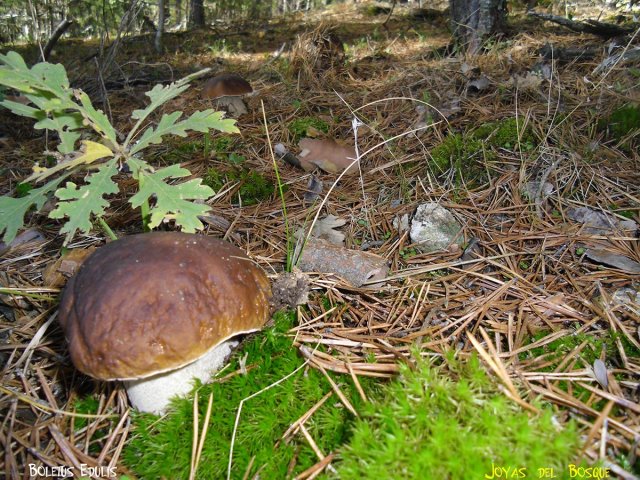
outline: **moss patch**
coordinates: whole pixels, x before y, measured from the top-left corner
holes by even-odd
[[[328,133],[329,129],[329,125],[322,120],[312,117],[302,117],[294,120],[288,125],[288,129],[293,136],[296,142],[302,138],[310,135],[315,130],[324,133]]]
[[[99,409],[100,404],[98,399],[94,396],[91,395],[75,400],[74,405],[74,412],[80,414],[97,414]],[[92,436],[92,440],[89,446],[89,452],[96,455],[100,453],[102,440],[109,435],[109,428],[105,426],[95,431]],[[89,423],[88,419],[84,417],[73,417],[73,427],[74,431],[79,431],[87,427]]]
[[[483,144],[478,140],[459,133],[455,133],[448,136],[431,151],[432,163],[436,174],[441,174],[447,172],[450,168],[454,168],[458,176],[468,181],[482,174],[483,170],[477,160],[482,158],[483,154]]]
[[[509,118],[500,121],[487,123],[471,131],[463,133],[454,133],[447,136],[444,140],[431,150],[432,166],[436,174],[447,172],[450,168],[454,168],[458,179],[472,185],[484,182],[488,173],[487,164],[484,160],[490,161],[495,159],[497,154],[493,150],[497,148],[526,151],[534,150],[537,142],[530,128],[526,127],[522,118]]]
[[[531,416],[502,394],[475,358],[464,364],[450,357],[446,365],[438,367],[421,360],[417,369],[403,368],[400,378],[392,383],[384,394],[360,410],[361,418],[357,420],[353,436],[342,456],[342,462],[337,465],[339,477],[344,480],[370,478],[380,479],[467,478],[491,478],[493,467],[525,469],[527,477],[536,475],[538,468],[554,468],[556,478],[569,478],[568,465],[574,461],[579,443],[579,436],[572,422],[561,431],[554,425],[552,412],[545,408],[540,416]]]
[[[233,151],[232,150],[236,142],[236,138],[229,135],[220,135],[215,137],[211,142],[212,147],[218,157],[222,158]]]
[[[599,130],[604,131],[610,139],[617,141],[623,140],[627,136],[635,131],[640,130],[640,105],[634,104],[627,104],[613,111],[611,115],[607,118],[600,120],[598,124]],[[631,138],[621,146],[628,150],[639,147],[640,142]]]
[[[484,124],[473,131],[471,135],[474,139],[482,141],[488,146],[496,148],[515,149],[519,148],[523,151],[531,151],[535,146],[536,140],[529,127],[525,127],[525,119],[516,117]]]
[[[594,361],[600,357],[602,350],[604,350],[607,358],[612,359],[619,358],[619,352],[615,341],[619,339],[627,355],[633,357],[640,356],[640,351],[632,344],[628,340],[625,335],[615,332],[608,332],[598,336],[583,333],[566,335],[555,340],[547,344],[519,354],[520,361],[544,355],[546,360],[551,360],[553,364],[541,370],[543,371],[553,371],[559,362],[563,360],[566,355],[586,341],[586,345],[580,350],[579,355],[582,360],[588,365],[592,365]],[[531,344],[547,336],[549,331],[541,331],[531,337]]]
[[[158,157],[158,162],[162,165],[167,165],[179,163],[187,161],[191,159],[196,155],[204,155],[207,148],[207,140],[203,139],[195,139],[188,141],[180,141],[166,142],[169,144],[169,148],[167,152]]]
[[[323,375],[315,370],[303,368],[285,381],[245,403],[241,415],[234,448],[232,478],[241,479],[253,458],[248,478],[253,478],[258,472],[261,479],[282,479],[293,476],[316,463],[318,459],[305,440],[298,435],[288,442],[280,440],[286,429],[332,389]],[[199,387],[199,409],[202,423],[209,395],[213,392],[213,410],[198,472],[198,478],[225,479],[235,418],[240,401],[283,378],[304,363],[286,333],[293,324],[295,314],[280,314],[275,315],[275,326],[248,339],[223,374],[237,371],[240,367],[240,359],[246,355],[247,373],[234,375],[223,381]],[[123,461],[141,478],[188,479],[193,435],[193,405],[191,399],[175,399],[169,414],[160,420],[152,414],[133,414],[133,435],[123,453]],[[305,425],[325,455],[334,450],[348,438],[351,415],[334,396],[328,400]],[[342,376],[334,377],[356,408],[361,408],[361,400],[349,378]],[[370,392],[374,383],[362,378],[362,385]]]
[[[211,168],[207,172],[203,179],[203,183],[211,187],[215,191],[219,191],[226,183],[240,183],[238,194],[242,200],[243,205],[253,205],[270,198],[275,193],[275,185],[258,172],[244,169],[234,169],[224,172]]]
[[[93,396],[88,396],[76,400],[74,404],[74,412],[81,414],[97,414],[99,407],[99,401]],[[87,418],[81,417],[73,417],[75,430],[80,430],[86,427],[88,423]]]

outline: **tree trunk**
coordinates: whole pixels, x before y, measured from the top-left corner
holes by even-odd
[[[156,52],[159,54],[163,54],[163,45],[162,38],[164,30],[165,12],[165,7],[164,0],[158,0],[158,23],[156,32],[155,36],[155,40],[154,44]]]
[[[42,52],[43,61],[47,61],[49,56],[59,39],[64,33],[72,24],[73,20],[65,18],[60,23],[53,31],[53,32]]]
[[[182,0],[175,0],[175,12],[176,26],[178,26],[181,30],[183,26],[182,23],[183,17],[182,4]]]
[[[204,4],[203,0],[190,0],[189,26],[193,28],[199,28],[204,27],[205,23]]]
[[[481,46],[483,41],[489,36],[501,32],[504,27],[506,14],[506,0],[450,0],[450,5],[451,25],[456,42],[461,45],[467,48],[470,53],[477,53]]]

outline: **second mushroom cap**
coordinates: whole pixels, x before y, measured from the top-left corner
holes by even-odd
[[[246,106],[240,97],[252,93],[253,89],[249,83],[242,76],[235,74],[222,74],[214,77],[207,81],[204,86],[202,91],[203,97],[214,100],[217,100],[218,104],[228,109],[230,115],[235,117],[244,114],[248,112]]]

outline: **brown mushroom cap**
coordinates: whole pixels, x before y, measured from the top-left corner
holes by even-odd
[[[238,334],[259,330],[269,317],[270,286],[266,274],[239,249],[223,241],[200,235],[171,232],[157,232],[126,237],[103,246],[87,259],[67,285],[61,301],[59,319],[68,340],[72,361],[79,370],[93,377],[104,380],[143,378],[178,368],[194,361],[225,340]]]
[[[208,80],[203,87],[203,96],[209,98],[214,99],[226,96],[240,96],[254,92],[251,86],[244,78],[236,74],[222,74]]]

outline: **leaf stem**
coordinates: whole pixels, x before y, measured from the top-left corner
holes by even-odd
[[[150,206],[149,199],[146,197],[140,206],[141,210],[143,228],[144,232],[148,232],[152,230],[149,228],[150,218]],[[138,179],[139,190],[142,190],[144,182],[144,176],[141,170],[139,174]]]
[[[113,241],[117,240],[118,238],[113,231],[106,222],[102,216],[98,216],[97,219],[101,227],[107,236]]]

